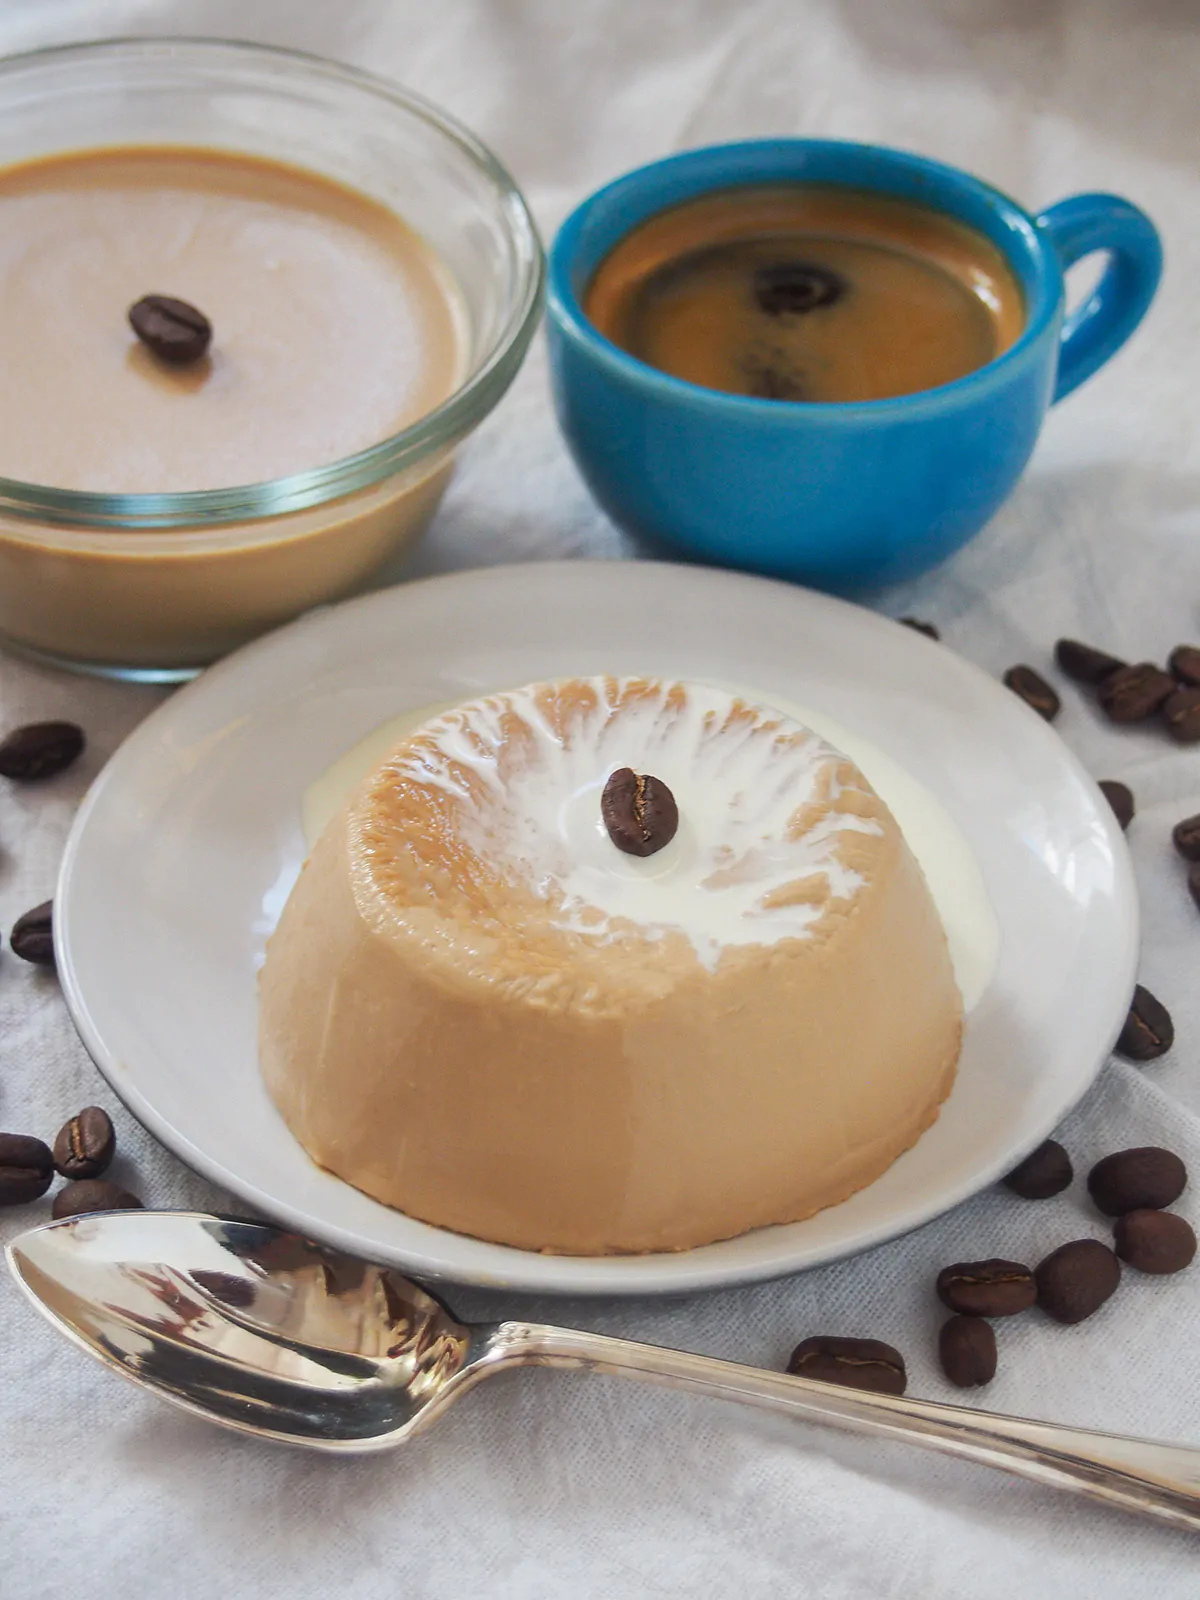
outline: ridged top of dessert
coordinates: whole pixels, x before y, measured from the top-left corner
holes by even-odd
[[[710,971],[731,948],[818,937],[849,910],[876,866],[896,848],[897,825],[855,765],[806,728],[774,711],[704,685],[640,678],[593,677],[536,684],[469,702],[433,720],[399,744],[363,788],[351,812],[350,844],[372,892],[388,905],[417,912],[426,939],[450,925],[482,954],[490,940],[506,947],[519,935],[527,958],[540,946],[548,962],[598,946],[687,944]],[[608,777],[621,766],[659,778],[673,791],[681,818],[673,841],[643,859],[616,849],[602,821],[600,797]]]

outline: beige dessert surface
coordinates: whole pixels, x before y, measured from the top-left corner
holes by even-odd
[[[124,493],[183,492],[262,482],[326,465],[378,443],[434,408],[457,384],[462,358],[453,284],[429,246],[395,214],[364,196],[310,172],[254,157],[198,150],[121,147],[61,155],[0,171],[0,475],[57,488]],[[184,369],[165,366],[137,341],[126,320],[127,307],[148,293],[170,294],[198,306],[214,325],[210,356]]]
[[[386,206],[314,172],[230,151],[130,146],[70,152],[0,170],[0,475],[49,489],[111,494],[186,493],[265,483],[319,469],[381,443],[438,408],[465,376],[468,337],[460,293],[434,249]],[[145,667],[201,664],[315,603],[352,592],[424,529],[451,471],[447,448],[370,487],[278,517],[95,529],[22,515],[0,516],[0,632],[20,644],[71,659]],[[127,307],[149,293],[174,296],[194,304],[213,324],[212,350],[193,366],[166,366],[138,341],[126,320]]]
[[[269,943],[261,981],[261,1064],[267,1085],[290,1128],[316,1162],[386,1203],[440,1226],[529,1249],[581,1254],[682,1249],[808,1215],[872,1182],[931,1124],[954,1079],[963,1015],[943,930],[919,867],[889,812],[851,761],[784,716],[698,684],[597,677],[532,686],[458,707],[404,739],[322,833]],[[675,794],[681,821],[673,842],[646,859],[618,852],[601,822],[600,791],[620,766],[657,775]]]

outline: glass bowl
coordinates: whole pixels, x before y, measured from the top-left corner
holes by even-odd
[[[496,405],[520,367],[540,313],[544,261],[535,226],[519,189],[497,159],[468,131],[421,98],[361,72],[301,54],[253,45],[173,38],[121,40],[46,50],[0,62],[0,144],[7,165],[88,148],[137,145],[226,151],[280,160],[339,182],[391,208],[433,245],[457,283],[467,324],[464,379],[443,403],[410,426],[355,455],[271,481],[181,493],[94,493],[0,478],[0,635],[17,648],[77,669],[162,682],[183,677],[252,637],[315,605],[366,589],[429,522],[449,477],[454,449]]]

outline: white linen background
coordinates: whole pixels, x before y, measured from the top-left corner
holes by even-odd
[[[1037,207],[1080,189],[1115,189],[1145,205],[1165,233],[1169,266],[1160,299],[1128,350],[1051,416],[1028,477],[989,529],[941,571],[879,598],[884,609],[935,619],[950,647],[996,673],[1019,659],[1045,669],[1053,638],[1071,633],[1135,660],[1200,637],[1200,460],[1193,389],[1200,322],[1200,22],[1187,0],[709,0],[575,0],[0,0],[0,51],[129,32],[215,34],[293,45],[385,73],[456,112],[500,153],[528,194],[546,238],[585,192],[629,167],[686,145],[777,132],[888,141],[964,165]],[[1195,1538],[935,1457],[607,1379],[529,1372],[486,1385],[410,1451],[371,1459],[330,1460],[256,1446],[188,1419],[110,1377],[53,1334],[0,1282],[0,1596],[275,1597],[798,1595],[821,1597],[1195,1596],[1199,1584]],[[775,1284],[662,1303],[535,1302],[462,1292],[451,1297],[467,1314],[541,1316],[779,1367],[796,1339],[816,1331],[875,1334],[905,1350],[912,1393],[956,1399],[935,1366],[932,1273],[947,1261],[997,1254],[1032,1260],[1068,1237],[1107,1234],[1076,1187],[1042,1206],[991,1191],[910,1237],[848,1262]],[[1130,781],[1140,809],[1130,834],[1144,909],[1143,978],[1175,1012],[1179,1045],[1145,1071],[1114,1062],[1062,1131],[1079,1170],[1112,1148],[1162,1142],[1184,1154],[1200,1184],[1200,1005],[1193,994],[1200,924],[1169,842],[1170,824],[1200,807],[1200,751],[1172,748],[1155,732],[1111,730],[1069,689],[1058,728],[1094,774]],[[999,1327],[1000,1373],[979,1403],[1057,1420],[1200,1442],[1200,1267],[1176,1282],[1127,1278],[1116,1298],[1084,1326],[1063,1330],[1035,1313]],[[589,501],[552,422],[540,340],[514,390],[463,453],[459,473],[414,571],[541,557],[635,553]],[[124,1151],[115,1172],[154,1204],[218,1206],[223,1199],[154,1144],[115,1103],[78,1044],[53,980],[6,955],[0,963],[0,1127],[50,1136],[67,1114],[93,1099],[113,1109]],[[155,692],[76,679],[0,658],[1,724],[66,715],[86,725],[92,745],[79,770],[43,788],[0,791],[0,925],[47,895],[76,802],[104,759],[158,698]],[[44,1206],[0,1213],[4,1239],[44,1213]]]

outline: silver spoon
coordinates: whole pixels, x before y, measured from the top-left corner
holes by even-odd
[[[328,1250],[268,1225],[193,1213],[131,1211],[79,1217],[33,1229],[7,1247],[10,1269],[38,1309],[67,1336],[120,1373],[189,1411],[253,1436],[330,1451],[364,1452],[402,1444],[429,1426],[456,1399],[491,1373],[529,1364],[629,1376],[886,1438],[899,1438],[1192,1528],[1200,1528],[1200,1450],[991,1414],[980,1410],[864,1392],[608,1336],[522,1322],[464,1326],[434,1297],[393,1270]]]

